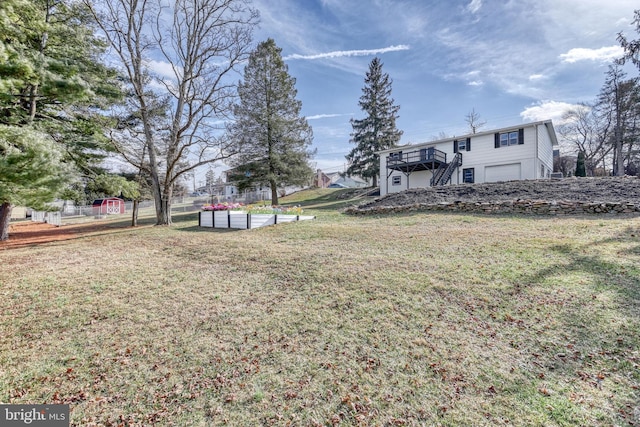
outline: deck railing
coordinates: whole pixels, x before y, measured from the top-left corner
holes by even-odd
[[[387,165],[389,166],[397,164],[411,163],[430,162],[432,161],[440,163],[446,163],[446,153],[431,147],[429,148],[423,148],[406,152],[400,151],[390,153],[387,157]]]

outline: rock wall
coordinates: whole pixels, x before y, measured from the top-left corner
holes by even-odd
[[[441,202],[436,204],[418,203],[412,205],[392,206],[381,206],[365,208],[354,207],[348,208],[343,212],[348,214],[359,215],[383,214],[415,211],[450,211],[491,214],[517,214],[540,215],[571,215],[594,214],[628,214],[640,212],[640,206],[632,203],[593,203],[573,201],[516,200],[514,201],[480,202]]]

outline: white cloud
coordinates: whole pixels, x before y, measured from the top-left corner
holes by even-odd
[[[607,47],[603,47],[598,49],[580,48],[576,48],[570,49],[567,53],[559,55],[563,62],[572,63],[584,60],[601,61],[609,61],[621,57],[623,54],[623,49],[619,46],[611,46]]]
[[[314,120],[328,118],[332,118],[346,116],[350,116],[353,114],[316,114],[318,115],[314,115],[308,116],[305,118],[308,120]]]
[[[285,60],[296,59],[306,59],[311,60],[329,58],[376,55],[390,52],[408,50],[411,48],[407,45],[397,45],[383,48],[366,50],[335,51],[311,55],[306,55],[294,54],[284,57]]]
[[[579,99],[597,90],[588,87],[593,83],[593,79],[583,81],[568,76],[566,66],[573,62],[588,59],[599,65],[596,60],[608,61],[622,55],[620,47],[614,46],[617,33],[625,28],[619,25],[620,17],[627,15],[631,17],[635,0],[618,0],[605,8],[596,6],[603,0],[520,0],[491,4],[492,13],[506,17],[498,26],[486,20],[475,20],[488,6],[486,1],[476,15],[470,15],[471,0],[465,0],[462,6],[467,14],[457,26],[440,16],[433,17],[431,34],[445,49],[439,52],[430,52],[417,42],[412,42],[412,49],[418,52],[425,51],[432,54],[424,64],[449,78],[453,76],[467,84],[480,78],[466,78],[468,70],[480,70],[485,87],[497,87],[508,93],[539,99],[552,99],[559,95],[566,99]],[[580,41],[580,47],[593,49],[576,50],[576,40]],[[589,76],[602,70],[596,69],[584,74]]]
[[[468,82],[468,85],[471,86],[481,86],[485,83],[483,81],[479,80],[475,80]]]
[[[146,64],[158,77],[162,78],[166,78],[175,79],[176,77],[176,71],[181,74],[181,68],[178,66],[175,72],[171,63],[165,61],[149,60]]]
[[[530,121],[553,120],[555,124],[562,124],[563,121],[562,116],[569,110],[577,107],[579,105],[562,102],[546,100],[531,105],[523,110],[519,115],[526,121]]]
[[[629,20],[627,17],[623,17],[616,21],[615,24],[616,26],[621,27],[627,26],[630,25]]]
[[[473,0],[468,4],[466,9],[470,12],[474,14],[478,12],[482,6],[482,0]]]

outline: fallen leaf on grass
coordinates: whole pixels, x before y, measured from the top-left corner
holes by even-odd
[[[540,388],[537,390],[542,394],[546,396],[549,396],[553,393],[550,390],[544,387]]]

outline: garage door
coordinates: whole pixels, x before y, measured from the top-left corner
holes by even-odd
[[[510,180],[521,180],[521,167],[520,163],[513,164],[485,167],[485,182],[509,181]]]

